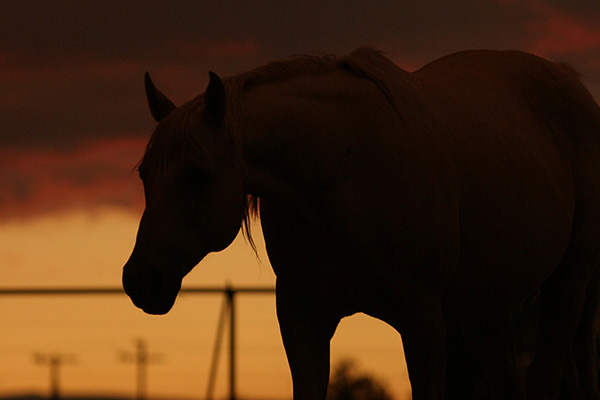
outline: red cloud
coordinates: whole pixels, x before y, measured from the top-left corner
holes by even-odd
[[[104,206],[119,206],[139,210],[143,203],[143,196],[137,175],[131,173],[136,162],[142,155],[146,141],[139,139],[118,139],[120,140],[99,141],[72,153],[61,153],[39,150],[0,150],[0,158],[5,166],[0,175],[0,220],[18,217],[28,217],[51,212],[58,212],[75,208],[91,209]]]
[[[41,64],[29,63],[22,61],[23,55],[18,52],[6,53],[0,53],[0,66],[4,66],[0,78],[0,83],[16,85],[37,81],[44,81],[86,79],[93,77],[97,79],[121,79],[125,76],[139,76],[140,71],[144,71],[144,66],[131,60],[121,60],[101,59],[91,54],[63,55],[54,60]]]
[[[600,52],[600,25],[596,23],[592,24],[560,9],[536,0],[532,0],[527,3],[532,11],[538,16],[537,20],[530,22],[526,27],[530,35],[526,42],[528,50],[545,57],[570,56]]]

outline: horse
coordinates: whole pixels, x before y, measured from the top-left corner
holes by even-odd
[[[294,400],[324,400],[327,392],[330,362],[330,341],[340,320],[359,311],[384,321],[401,333],[414,399],[444,399],[447,356],[447,327],[459,325],[474,353],[485,364],[494,399],[556,399],[567,370],[579,374],[578,384],[591,398],[598,399],[597,369],[593,355],[593,321],[597,306],[600,241],[600,109],[572,68],[517,51],[470,50],[445,56],[411,73],[403,70],[378,51],[363,47],[346,56],[298,56],[225,79],[210,71],[206,92],[177,108],[145,75],[145,88],[151,114],[158,123],[138,168],[147,199],[133,250],[123,269],[123,288],[137,307],[150,314],[165,314],[172,308],[184,276],[209,253],[224,250],[242,229],[253,245],[249,220],[259,214],[269,260],[276,275],[277,317],[292,377]],[[534,359],[525,376],[515,356],[510,308],[540,291],[539,331]]]

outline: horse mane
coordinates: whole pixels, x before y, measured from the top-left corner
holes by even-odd
[[[228,98],[236,100],[240,95],[257,86],[288,80],[300,76],[313,75],[326,73],[341,69],[349,71],[356,75],[372,81],[380,88],[388,100],[396,107],[392,90],[389,84],[390,78],[399,79],[408,73],[396,65],[380,51],[367,47],[360,47],[349,55],[340,57],[332,54],[320,55],[298,55],[288,59],[271,62],[266,65],[227,79],[227,85],[229,89]]]
[[[320,56],[314,55],[298,55],[284,60],[274,61],[253,70],[229,78],[228,81],[234,91],[240,93],[246,92],[256,86],[288,80],[300,76],[323,73],[332,71],[337,68],[337,57],[333,55],[324,55]]]
[[[223,79],[228,107],[225,117],[225,127],[229,133],[243,131],[243,111],[240,107],[241,97],[251,89],[261,85],[280,82],[302,76],[324,74],[339,70],[345,70],[375,83],[401,117],[399,103],[395,97],[392,85],[408,73],[397,66],[381,52],[367,47],[361,47],[347,56],[325,55],[298,55],[288,59],[271,62],[263,66],[241,74]],[[196,159],[200,159],[207,163],[211,163],[211,156],[204,150],[201,135],[194,134],[204,112],[204,93],[172,112],[179,114],[172,129],[164,130],[159,134],[155,130],[148,144],[144,155],[138,166],[148,160],[152,163],[159,163],[166,169],[170,163]],[[246,199],[245,212],[242,227],[244,235],[252,247],[256,251],[250,228],[250,219],[259,216],[259,199],[249,194]],[[241,152],[241,147],[236,150]]]
[[[332,54],[322,55],[297,55],[288,59],[271,62],[261,67],[224,80],[228,102],[228,111],[226,115],[226,126],[230,132],[238,132],[245,128],[237,122],[243,120],[243,111],[240,107],[241,96],[253,88],[262,85],[280,82],[302,76],[324,74],[338,70],[345,70],[375,83],[398,114],[402,117],[400,104],[394,94],[393,84],[408,74],[396,65],[380,51],[367,47],[361,47],[346,56],[337,56]],[[243,231],[247,239],[255,250],[250,230],[250,220],[259,216],[259,198],[249,195],[246,204],[246,210],[243,225]]]

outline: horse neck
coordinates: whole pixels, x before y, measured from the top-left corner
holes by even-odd
[[[386,102],[376,86],[349,73],[333,72],[327,75],[298,78],[291,81],[263,85],[254,88],[245,94],[241,106],[243,118],[238,123],[240,127],[242,148],[247,171],[246,188],[249,193],[261,198],[261,202],[266,200],[284,204],[300,213],[309,214],[311,199],[328,188],[338,177],[351,148],[355,143],[358,132],[369,129],[368,109],[374,109],[373,101]]]

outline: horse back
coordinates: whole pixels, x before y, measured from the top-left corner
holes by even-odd
[[[600,157],[598,106],[569,69],[523,53],[476,51],[447,56],[389,84],[399,100],[388,102],[377,90],[369,91],[361,107],[362,113],[352,113],[352,124],[340,137],[344,144],[343,159],[331,184],[309,202],[315,213],[311,223],[266,202],[260,206],[268,251],[277,274],[302,277],[301,282],[309,282],[315,293],[334,293],[352,303],[386,301],[398,295],[418,298],[421,288],[445,292],[449,303],[472,312],[519,299],[536,290],[559,263],[575,232],[583,240],[600,245],[600,236],[577,232],[595,232],[600,225],[594,211],[600,199],[600,178],[595,167]]]

